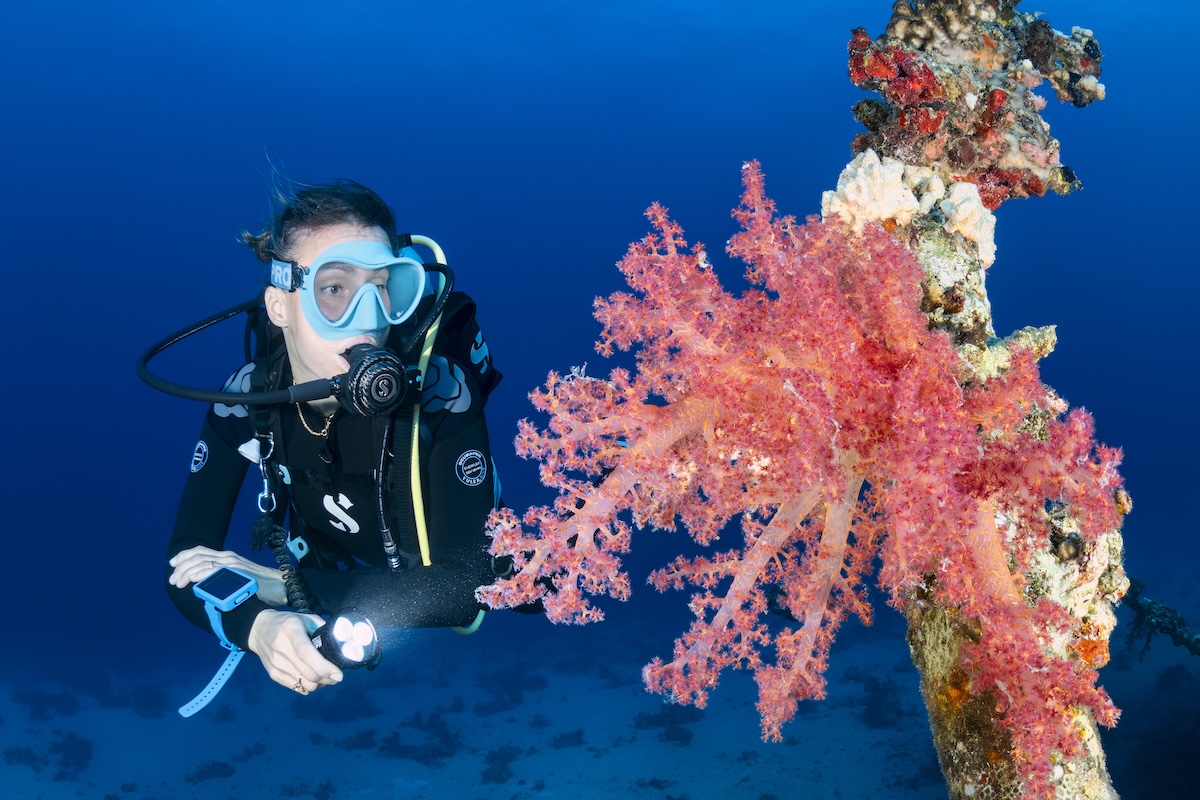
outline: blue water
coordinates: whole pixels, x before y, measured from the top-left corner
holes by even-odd
[[[857,127],[848,110],[861,95],[845,77],[845,42],[856,25],[878,35],[890,15],[889,2],[535,2],[313,2],[68,2],[7,8],[0,57],[1,229],[12,319],[3,405],[8,622],[0,679],[34,666],[59,676],[117,674],[128,680],[176,664],[219,659],[213,647],[178,617],[162,593],[162,555],[204,407],[151,392],[134,377],[133,360],[150,342],[192,320],[251,296],[260,273],[236,235],[264,222],[271,168],[298,180],[357,178],[390,199],[403,228],[437,238],[471,295],[505,381],[488,408],[507,502],[518,507],[548,500],[531,464],[516,459],[507,444],[545,373],[585,362],[601,373],[591,299],[621,287],[614,263],[647,228],[641,212],[656,199],[714,252],[732,232],[742,161],[760,159],[779,208],[799,216],[818,212],[820,192],[834,185]],[[1197,610],[1200,549],[1191,503],[1197,471],[1195,304],[1200,291],[1195,248],[1193,66],[1186,38],[1200,23],[1194,4],[1047,1],[1038,8],[1057,29],[1092,27],[1102,44],[1108,100],[1081,110],[1052,101],[1045,114],[1085,189],[1075,195],[1005,203],[998,213],[998,257],[987,284],[1000,334],[1025,325],[1058,325],[1059,348],[1043,365],[1043,377],[1072,403],[1094,411],[1100,440],[1125,448],[1124,474],[1136,506],[1126,525],[1127,568],[1155,597]],[[163,371],[214,387],[239,364],[241,331],[235,324],[162,359]],[[1199,705],[1182,724],[1181,763],[1195,759]],[[642,652],[666,654],[679,626],[672,620]],[[1122,796],[1139,797],[1140,777],[1113,769]],[[2,746],[22,736],[19,718],[0,723]],[[641,591],[626,614],[643,615],[658,602]],[[74,796],[73,785],[49,783],[43,796]],[[526,622],[522,635],[543,636],[540,626]]]

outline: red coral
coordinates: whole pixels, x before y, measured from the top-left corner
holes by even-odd
[[[849,77],[858,87],[879,93],[885,103],[868,116],[870,133],[858,135],[851,146],[855,154],[872,148],[880,157],[889,156],[906,163],[921,163],[955,179],[977,183],[983,204],[992,211],[1008,199],[1042,196],[1050,189],[1063,194],[1078,188],[1078,182],[1060,174],[1058,147],[1037,113],[1043,101],[1030,91],[1042,80],[1036,72],[1027,72],[1013,64],[1009,73],[973,66],[950,69],[929,53],[872,41],[863,29],[856,29],[849,43]]]
[[[995,166],[975,170],[961,179],[977,185],[983,204],[990,210],[994,210],[1007,199],[1014,198],[1040,197],[1044,195],[1047,189],[1045,182],[1034,173],[1026,169],[1002,169]]]
[[[1069,710],[1084,705],[1106,722],[1116,715],[1085,659],[1049,656],[1037,632],[1069,629],[1061,609],[1046,602],[1030,607],[1020,589],[1035,550],[1049,546],[1047,502],[1071,509],[1088,539],[1116,526],[1117,455],[1094,444],[1089,416],[1077,411],[1059,421],[1031,356],[1017,351],[1006,375],[981,385],[959,386],[959,357],[946,334],[930,330],[918,308],[922,272],[912,253],[877,224],[854,236],[841,222],[777,218],[756,162],[744,167],[744,196],[734,215],[742,227],[726,249],[745,263],[753,288],[736,297],[721,288],[702,246],[688,247],[679,227],[657,203],[647,213],[655,232],[631,246],[620,266],[631,289],[597,301],[601,353],[636,348],[637,373],[614,370],[607,380],[576,373],[552,376],[532,401],[551,418],[544,431],[522,422],[519,449],[542,462],[542,480],[560,491],[555,506],[529,509],[520,522],[507,510],[493,518],[493,554],[513,556],[518,574],[478,591],[494,607],[542,599],[552,620],[586,622],[602,617],[587,595],[628,596],[630,585],[618,558],[630,546],[631,527],[617,516],[628,510],[635,526],[684,527],[700,545],[718,544],[733,518],[741,518],[741,542],[724,552],[674,562],[650,577],[657,589],[693,587],[694,623],[679,640],[670,661],[654,660],[644,671],[648,687],[701,706],[725,667],[754,669],[764,736],[775,740],[801,699],[822,697],[829,645],[846,615],[872,618],[862,587],[876,558],[882,564],[878,582],[901,607],[918,586],[981,622],[984,642],[971,652],[972,691],[993,691],[1020,755],[1043,778],[1055,750],[1070,754],[1079,745]],[[765,619],[772,602],[796,622],[781,633]],[[1029,418],[1048,419],[1041,436],[1030,433]]]
[[[946,97],[946,89],[927,62],[919,54],[895,45],[880,45],[872,41],[863,28],[853,30],[848,47],[850,53],[849,72],[852,82],[861,88],[879,91],[889,103],[903,108],[928,103],[944,101]]]

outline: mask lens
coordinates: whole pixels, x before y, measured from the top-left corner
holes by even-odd
[[[337,322],[343,319],[355,304],[365,299],[370,302],[376,295],[385,315],[390,315],[391,309],[387,290],[389,274],[388,268],[371,270],[339,262],[333,262],[321,266],[314,278],[313,289],[317,307],[324,318],[330,322]]]
[[[329,340],[336,340],[379,331],[402,322],[412,314],[421,299],[425,283],[424,267],[405,250],[397,257],[385,243],[371,241],[351,241],[332,246],[317,255],[300,286],[301,304],[307,319],[319,336]]]

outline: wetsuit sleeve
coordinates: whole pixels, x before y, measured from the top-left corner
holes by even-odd
[[[225,540],[234,508],[250,462],[238,452],[236,442],[239,425],[218,417],[210,410],[204,424],[192,469],[184,488],[166,555],[167,560],[185,549],[202,545],[215,549],[225,549]],[[237,646],[246,649],[250,628],[256,615],[268,606],[256,597],[252,597],[237,608],[223,615],[222,624],[227,637]],[[208,632],[212,631],[203,603],[190,588],[179,589],[166,582],[167,592],[174,604],[189,621]],[[168,564],[163,581],[172,571]],[[245,428],[245,438],[249,438],[249,424]]]
[[[494,579],[485,528],[487,516],[498,500],[498,485],[492,460],[484,410],[486,397],[500,380],[474,318],[474,304],[468,301],[447,307],[446,332],[432,358],[422,399],[425,422],[421,435],[429,437],[430,447],[423,449],[422,485],[428,531],[429,566],[417,562],[400,572],[303,570],[304,578],[329,613],[354,606],[379,625],[423,627],[470,626],[480,609],[474,590]]]

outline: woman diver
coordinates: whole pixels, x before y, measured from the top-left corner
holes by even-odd
[[[471,628],[483,617],[474,590],[496,577],[483,524],[500,497],[484,418],[484,403],[500,379],[475,319],[475,302],[452,288],[453,278],[436,243],[422,237],[397,235],[394,214],[377,194],[358,183],[341,181],[297,189],[284,198],[265,231],[242,237],[269,269],[265,293],[240,307],[259,319],[255,359],[233,375],[206,415],[168,547],[167,585],[171,599],[189,621],[215,632],[229,650],[255,652],[272,680],[303,695],[342,680],[342,671],[311,638],[326,614],[353,607],[379,625]],[[264,479],[254,546],[271,543],[281,568],[265,567],[226,548],[226,537],[237,496],[252,463]],[[246,581],[244,597],[222,605],[200,589],[219,572]],[[149,375],[144,364],[157,352],[207,324],[156,345],[138,364],[144,379],[170,392],[173,385]],[[414,244],[433,250],[436,264],[419,262]]]

